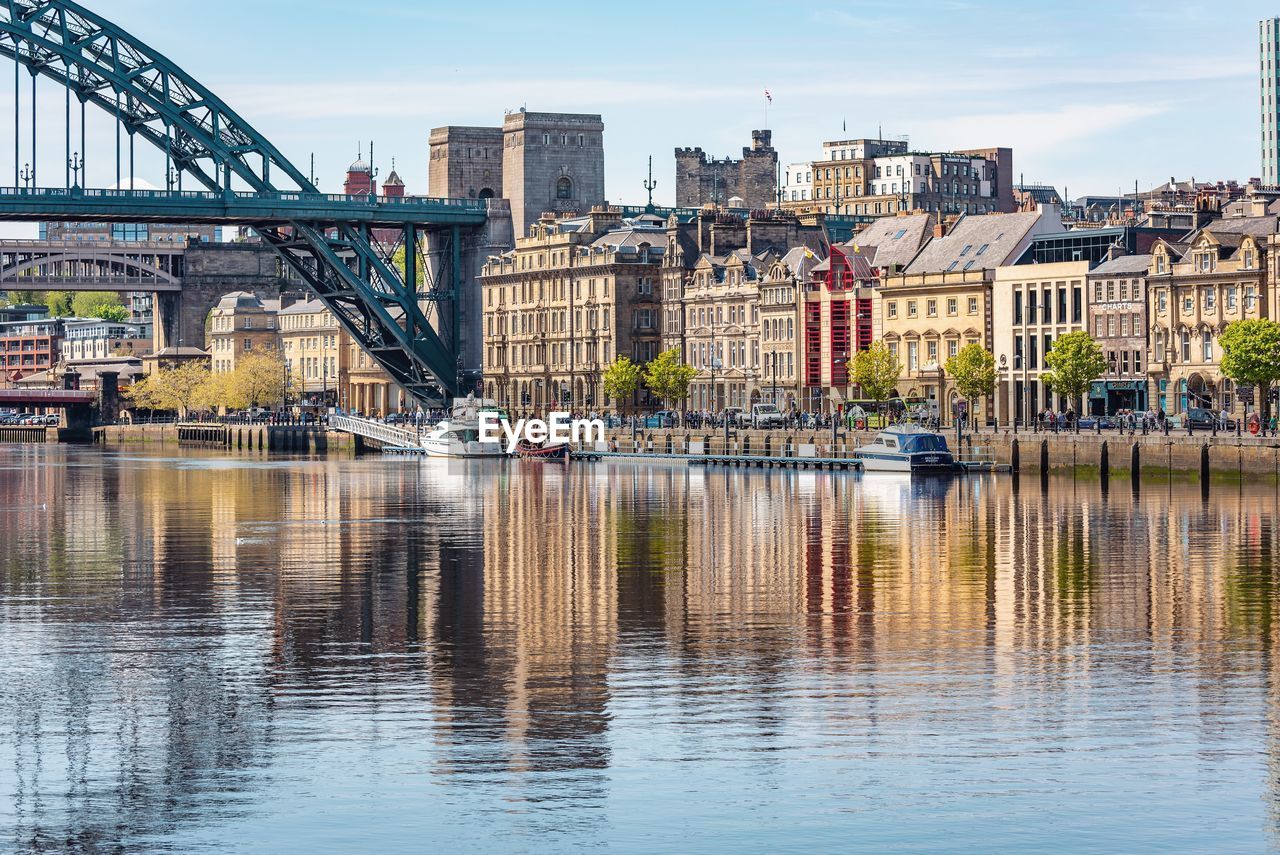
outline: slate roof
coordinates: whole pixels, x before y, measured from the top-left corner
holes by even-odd
[[[1090,272],[1090,276],[1120,276],[1146,273],[1150,266],[1151,254],[1137,254],[1121,256],[1101,263]]]
[[[851,247],[858,246],[863,252],[872,266],[888,270],[892,266],[905,267],[930,237],[932,228],[936,222],[934,215],[926,213],[880,218],[844,245]]]
[[[962,216],[946,237],[933,239],[918,253],[904,271],[909,274],[991,268],[1006,264],[1040,223],[1041,211],[1029,212]]]

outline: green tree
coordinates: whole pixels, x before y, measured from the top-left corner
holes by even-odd
[[[631,361],[628,357],[620,355],[615,361],[605,372],[603,376],[603,387],[606,395],[616,401],[620,407],[625,406],[625,402],[633,396],[638,388],[642,372],[640,367]]]
[[[52,317],[67,317],[73,315],[72,298],[71,293],[62,291],[50,291],[43,294],[43,302],[47,306]]]
[[[1237,383],[1255,386],[1255,399],[1259,402],[1264,420],[1270,416],[1269,391],[1271,384],[1280,379],[1280,322],[1264,319],[1248,319],[1229,323],[1219,339],[1224,352],[1221,364],[1222,373]]]
[[[1107,363],[1101,347],[1087,332],[1077,331],[1058,338],[1044,358],[1051,371],[1042,376],[1043,381],[1054,391],[1076,404],[1089,389],[1091,384],[1107,371]]]
[[[958,351],[956,355],[948,359],[945,365],[945,372],[951,376],[957,389],[963,398],[970,402],[970,413],[977,413],[976,403],[977,399],[991,396],[994,392],[996,376],[994,356],[979,344],[971,343]]]
[[[151,410],[175,412],[184,419],[194,407],[203,407],[211,375],[207,365],[197,362],[188,362],[176,368],[159,370],[134,383],[125,394],[135,407]]]
[[[860,351],[852,358],[850,375],[854,384],[858,385],[863,395],[873,400],[879,405],[890,396],[898,382],[902,367],[897,357],[890,352],[887,345],[882,341],[876,341],[866,350]]]
[[[110,292],[88,291],[76,293],[71,300],[72,313],[77,317],[90,318],[99,318],[110,321],[119,322],[125,321],[129,316],[128,310],[123,306],[117,294]]]
[[[646,387],[658,398],[670,406],[682,401],[687,397],[689,387],[696,375],[696,370],[682,361],[679,348],[673,348],[663,352],[646,366],[644,380]]]
[[[283,358],[275,353],[255,352],[239,358],[233,372],[223,382],[220,404],[233,409],[274,406],[283,402],[285,390],[285,367]]]

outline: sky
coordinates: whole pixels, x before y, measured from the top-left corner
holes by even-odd
[[[822,140],[866,136],[909,137],[913,150],[944,150],[1000,145],[1014,148],[1014,174],[1079,195],[1153,186],[1171,178],[1246,180],[1259,174],[1257,21],[1280,12],[1280,4],[1238,0],[1214,3],[1185,0],[1040,3],[970,0],[849,0],[845,2],[652,2],[642,3],[385,0],[378,2],[221,0],[216,5],[179,0],[80,0],[167,56],[219,95],[306,172],[314,152],[322,191],[338,191],[347,165],[375,139],[377,165],[385,177],[392,158],[410,193],[426,193],[428,129],[445,124],[499,125],[509,109],[601,113],[605,123],[606,193],[611,203],[643,203],[648,157],[653,156],[657,203],[674,200],[674,147],[697,146],[716,156],[737,155],[766,120],[765,89],[774,97],[766,116],[783,163],[817,159]],[[89,186],[104,186],[114,179],[113,132],[91,120]],[[60,131],[41,132],[41,184],[61,184],[64,153]],[[139,176],[163,187],[163,161],[140,159]],[[0,144],[0,183],[12,183],[12,143]],[[62,120],[59,98],[42,96],[42,124]],[[12,116],[12,83],[0,86],[0,116]]]

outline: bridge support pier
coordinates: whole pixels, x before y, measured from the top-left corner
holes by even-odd
[[[58,429],[58,442],[63,443],[91,444],[93,440],[92,423],[92,407],[88,404],[74,404],[66,406],[64,422]]]

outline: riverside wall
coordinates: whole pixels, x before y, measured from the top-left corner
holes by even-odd
[[[985,457],[1022,473],[1075,471],[1083,476],[1127,477],[1135,467],[1142,477],[1198,479],[1204,470],[1213,475],[1280,482],[1280,438],[1227,435],[1148,434],[1088,433],[1073,434],[988,432],[965,436],[958,449],[968,458]],[[731,431],[727,443],[723,429],[717,431],[662,429],[635,431],[636,445],[632,445],[631,429],[609,430],[608,439],[617,442],[619,450],[634,450],[647,453],[688,453],[689,441],[701,442],[704,454],[784,455],[786,447],[813,444],[821,457],[844,457],[875,436],[875,431],[847,431],[833,438],[832,431]],[[953,451],[958,448],[954,433],[946,434]]]
[[[107,445],[145,445],[181,447],[197,447],[252,452],[305,453],[356,452],[358,438],[348,434],[311,426],[289,425],[266,425],[204,424],[185,424],[137,425],[113,425],[94,428],[94,442]]]

